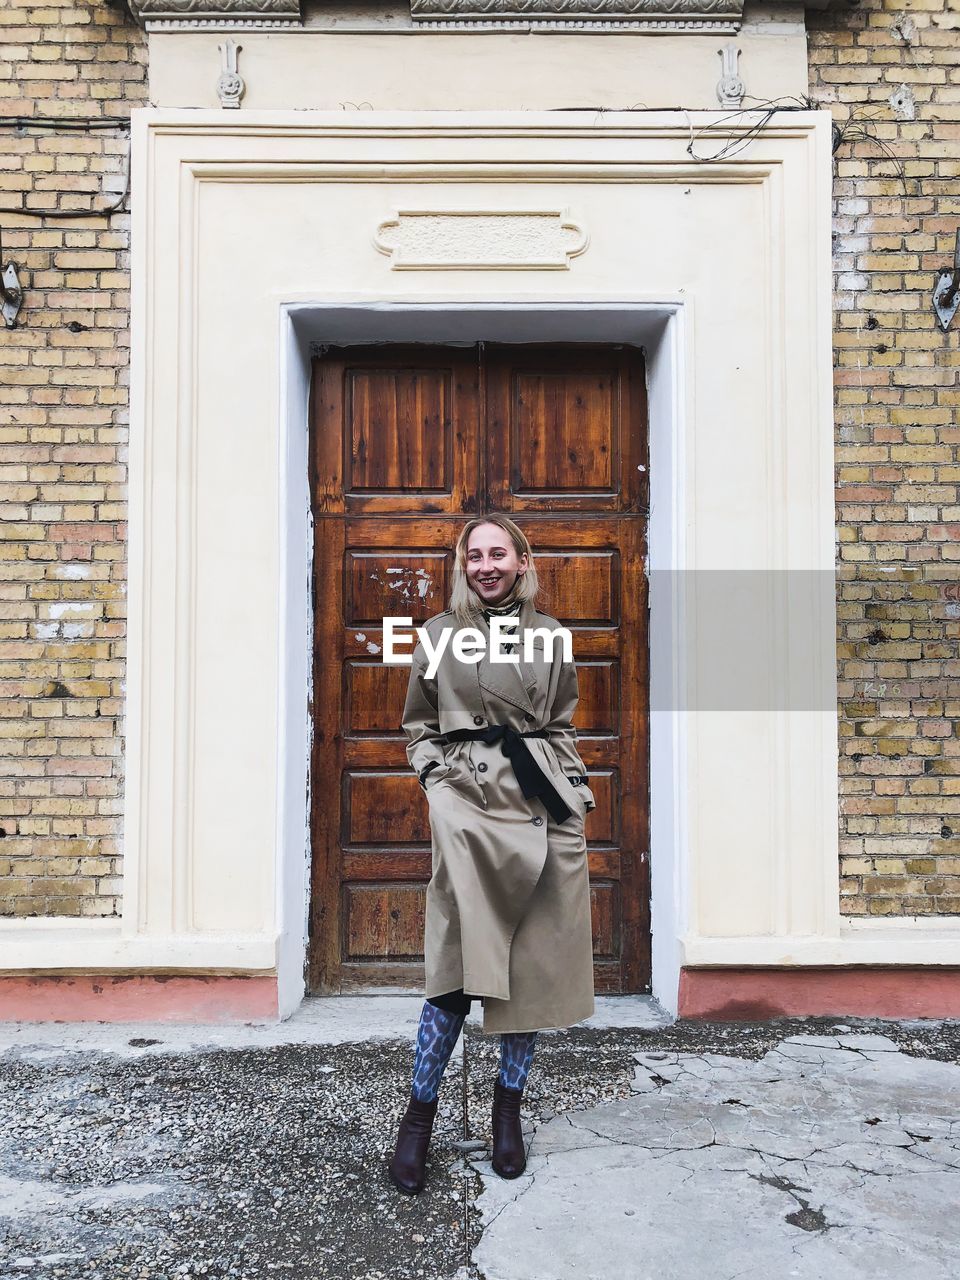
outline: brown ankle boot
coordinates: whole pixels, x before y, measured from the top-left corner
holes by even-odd
[[[409,1194],[417,1194],[422,1190],[425,1179],[425,1163],[439,1098],[429,1102],[421,1102],[411,1094],[406,1111],[400,1122],[395,1152],[388,1166],[389,1177],[398,1189]]]
[[[492,1167],[499,1176],[508,1179],[516,1178],[523,1173],[526,1165],[526,1156],[520,1120],[520,1107],[523,1091],[502,1086],[498,1077],[494,1086],[492,1121],[493,1148]]]

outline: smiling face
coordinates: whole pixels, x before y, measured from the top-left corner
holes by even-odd
[[[508,595],[518,576],[527,570],[527,554],[518,555],[508,533],[497,525],[484,523],[471,530],[466,549],[466,571],[468,580],[475,593],[485,604],[496,605]]]

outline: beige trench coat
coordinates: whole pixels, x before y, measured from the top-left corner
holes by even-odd
[[[432,841],[432,875],[426,893],[425,938],[425,998],[460,989],[483,998],[483,1032],[495,1033],[567,1027],[593,1015],[594,1001],[590,898],[584,820],[596,801],[586,784],[575,785],[567,775],[585,774],[572,721],[579,694],[575,664],[563,661],[559,645],[552,663],[545,657],[543,637],[538,637],[532,663],[492,663],[486,652],[479,662],[460,662],[449,643],[432,680],[426,677],[427,655],[421,643],[415,647],[403,717],[409,763],[421,778],[428,801]],[[478,740],[439,743],[441,733],[508,723],[519,732],[544,727],[550,738],[523,741],[572,813],[561,823],[554,821],[539,797],[526,799],[501,743]],[[525,601],[520,612],[520,634],[531,626],[552,628],[560,624]],[[448,611],[424,623],[434,645],[443,626],[458,629],[456,616]],[[476,625],[490,639],[483,617]]]

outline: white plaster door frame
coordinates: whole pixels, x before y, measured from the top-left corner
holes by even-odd
[[[667,302],[683,311],[681,476],[686,509],[667,570],[833,573],[829,114],[783,113],[733,159],[705,166],[690,161],[686,113],[235,113],[145,110],[134,113],[134,277],[128,758],[123,945],[174,969],[199,956],[210,966],[248,971],[284,964],[282,1008],[296,997],[304,920],[284,895],[306,858],[289,833],[304,830],[306,762],[289,754],[288,719],[299,714],[283,695],[288,617],[304,619],[306,582],[286,541],[284,473],[292,391],[279,333],[289,304],[510,304],[522,307]],[[684,620],[671,656],[670,679],[691,709],[662,708],[681,784],[660,804],[672,814],[660,832],[684,832],[668,915],[657,912],[656,829],[653,853],[654,912],[674,960],[662,967],[660,998],[673,1008],[676,966],[733,949],[746,964],[775,953],[789,958],[798,939],[838,939],[835,705],[725,712],[697,708],[698,682],[708,681],[718,619],[700,616],[681,585],[669,607]],[[829,699],[835,672],[832,596],[798,610],[793,596],[773,593],[752,648],[770,674],[801,675]],[[462,220],[442,227],[447,261],[419,261],[416,235],[396,250],[382,232],[408,211]],[[482,220],[464,240],[464,218],[514,217],[506,262]],[[716,123],[723,138],[735,136],[718,113],[692,113],[695,126]],[[720,620],[728,643],[740,642],[734,617]]]
[[[643,349],[647,384],[647,430],[654,483],[647,537],[649,550],[646,567],[655,597],[649,614],[656,626],[657,648],[651,659],[651,685],[662,689],[672,684],[674,657],[682,641],[671,567],[682,562],[685,500],[682,457],[685,399],[682,379],[684,298],[587,301],[557,298],[546,304],[517,299],[496,303],[449,298],[430,302],[384,302],[358,296],[337,301],[293,301],[282,309],[283,332],[281,386],[285,392],[283,416],[286,426],[285,532],[280,539],[287,552],[285,627],[281,689],[285,707],[283,740],[288,761],[305,760],[308,744],[302,733],[304,666],[313,649],[301,650],[292,639],[309,633],[300,581],[306,573],[303,484],[307,471],[307,437],[303,427],[310,384],[310,352],[325,346],[384,344],[568,343],[624,344]],[[676,990],[679,965],[676,917],[682,895],[675,881],[682,864],[683,831],[676,819],[683,779],[676,762],[683,754],[684,717],[662,712],[651,716],[650,802],[657,888],[653,903],[653,983],[657,990]],[[286,809],[288,828],[280,843],[291,852],[283,861],[284,917],[293,921],[301,916],[311,886],[304,876],[304,861],[296,856],[302,837],[302,819],[295,802]],[[292,972],[304,946],[300,935],[284,930],[282,947],[291,953],[285,967]],[[381,637],[365,625],[361,638],[375,654]],[[632,851],[645,859],[647,849]],[[296,786],[297,773],[286,778]]]

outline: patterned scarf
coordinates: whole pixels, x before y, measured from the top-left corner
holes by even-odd
[[[488,624],[493,616],[505,617],[510,616],[519,617],[523,601],[516,598],[512,603],[498,606],[489,606],[482,609]],[[511,637],[509,633],[503,635],[502,646],[507,652],[518,653],[519,639],[519,624]]]
[[[509,604],[498,606],[485,606],[483,610],[484,614],[488,621],[493,616],[503,616],[514,615],[519,616],[522,605],[522,600],[518,599]]]

